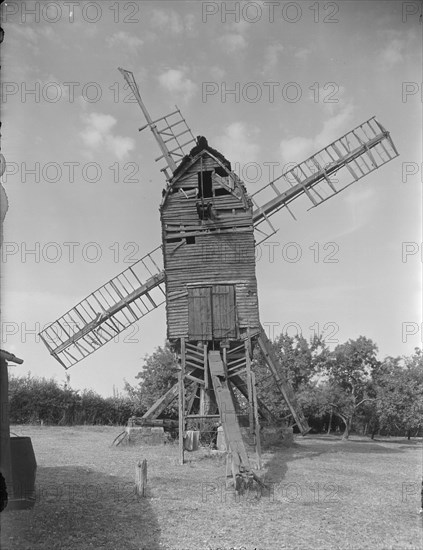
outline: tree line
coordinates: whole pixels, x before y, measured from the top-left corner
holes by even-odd
[[[418,347],[411,356],[387,357],[382,361],[377,359],[378,346],[370,339],[362,336],[340,344],[331,351],[322,338],[315,335],[310,341],[300,335],[292,336],[281,334],[272,344],[279,358],[281,375],[289,380],[311,428],[316,433],[338,431],[347,439],[352,432],[373,436],[377,434],[388,435],[415,436],[423,434],[423,353]],[[168,342],[145,357],[135,385],[125,382],[124,394],[104,398],[92,390],[73,390],[66,384],[61,385],[54,380],[30,376],[10,376],[10,418],[12,423],[38,423],[64,425],[83,424],[124,425],[131,416],[142,416],[154,402],[176,383],[178,368],[170,346]],[[293,423],[290,412],[275,385],[271,374],[258,347],[254,352],[253,366],[256,376],[258,397],[264,402],[276,418]],[[168,417],[177,417],[177,402],[164,411]]]
[[[353,432],[373,437],[377,434],[416,436],[422,433],[423,425],[423,357],[421,349],[416,348],[410,357],[387,357],[382,361],[377,359],[378,346],[370,339],[362,336],[338,345],[331,352],[323,339],[315,336],[309,342],[301,336],[292,337],[282,333],[273,344],[280,361],[281,372],[291,383],[311,428],[317,432],[339,430],[345,439]],[[290,413],[281,401],[262,356],[257,352],[255,359],[259,395],[270,407],[275,415],[282,418]]]
[[[9,376],[9,415],[11,424],[79,425],[85,424],[94,425],[125,425],[131,415],[142,415],[146,409],[142,407],[126,393],[112,397],[104,397],[92,390],[86,389],[79,391],[70,388],[68,384],[59,384],[56,380],[33,376],[29,373],[25,376]]]
[[[382,361],[377,359],[378,346],[370,339],[362,336],[340,344],[331,351],[322,338],[315,335],[310,341],[300,335],[292,336],[281,334],[272,344],[279,359],[281,374],[290,381],[310,426],[316,433],[338,431],[347,439],[352,432],[373,436],[377,434],[411,436],[423,435],[423,355],[421,349],[416,348],[410,357],[387,357]],[[133,398],[149,407],[177,382],[177,369],[174,356],[167,341],[163,347],[158,347],[153,354],[145,357],[143,368],[137,376],[139,383],[134,386],[127,384],[126,389]],[[290,412],[275,385],[273,377],[258,347],[255,348],[253,362],[253,368],[256,374],[257,394],[277,419],[286,419],[293,424]],[[177,404],[173,404],[165,412],[169,417],[177,417]]]

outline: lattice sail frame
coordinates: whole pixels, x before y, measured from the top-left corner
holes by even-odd
[[[175,111],[170,113],[155,120],[152,119],[142,100],[137,83],[132,72],[125,69],[119,68],[119,70],[124,77],[143,113],[147,124],[138,129],[141,131],[148,127],[150,128],[158,144],[162,154],[154,160],[157,161],[165,160],[166,166],[160,169],[165,175],[168,182],[178,165],[182,159],[196,143],[196,141],[179,108],[175,104]]]
[[[115,338],[128,327],[165,302],[164,277],[162,253],[161,246],[159,246],[91,294],[40,333],[40,336],[52,355],[67,369],[86,357],[111,340]]]
[[[398,152],[388,132],[376,119],[372,117],[297,165],[263,187],[251,196],[254,206],[253,216],[256,235],[256,243],[259,244],[277,232],[268,217],[284,208],[296,219],[288,204],[302,195],[307,197],[311,203],[310,209],[316,207],[365,176],[398,156]]]

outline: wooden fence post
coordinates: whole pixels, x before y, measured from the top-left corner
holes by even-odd
[[[145,458],[142,462],[142,464],[139,460],[135,470],[135,490],[137,495],[142,497],[146,497],[147,477],[147,461]]]

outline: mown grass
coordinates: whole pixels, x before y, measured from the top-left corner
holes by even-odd
[[[291,448],[274,448],[264,453],[264,475],[271,489],[259,495],[255,491],[238,498],[224,487],[225,463],[223,459],[204,450],[186,454],[188,464],[179,466],[177,446],[154,447],[110,446],[120,428],[98,427],[13,427],[15,433],[31,436],[37,459],[37,502],[33,510],[2,513],[2,550],[100,549],[111,550],[199,550],[240,548],[265,550],[398,549],[422,548],[422,518],[419,514],[422,446],[420,442],[395,438],[375,441],[354,436],[347,442],[335,436],[299,436]],[[138,499],[133,492],[135,465],[145,457],[148,462],[148,494],[146,499]]]

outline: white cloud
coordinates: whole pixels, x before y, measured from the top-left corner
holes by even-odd
[[[293,162],[298,163],[308,157],[313,152],[314,146],[314,140],[311,138],[307,138],[299,136],[288,139],[282,140],[280,143],[280,148],[283,160],[284,163]]]
[[[107,135],[106,140],[107,146],[110,151],[114,153],[116,157],[120,160],[124,159],[128,155],[129,151],[133,150],[135,146],[134,140],[130,137]]]
[[[238,22],[234,21],[226,22],[224,24],[227,28],[228,32],[230,32],[242,34],[246,34],[246,33],[251,27],[252,23],[244,19],[240,19]]]
[[[279,54],[284,50],[284,46],[280,43],[275,43],[267,47],[265,51],[263,72],[267,72],[273,69],[277,66],[279,59]]]
[[[242,165],[251,162],[256,161],[259,151],[259,145],[254,142],[259,130],[255,128],[249,128],[244,122],[235,122],[228,125],[225,129],[223,135],[216,138],[216,146],[232,164],[239,163]]]
[[[325,112],[329,115],[333,116],[339,108],[341,102],[345,102],[345,87],[334,82],[326,82],[323,86],[319,86],[317,89],[313,86],[311,89],[309,86],[308,97],[315,103],[319,103]]]
[[[320,149],[336,139],[337,139],[347,131],[348,131],[353,119],[354,108],[352,103],[347,103],[337,114],[331,117],[324,122],[322,131],[315,137],[315,146]]]
[[[380,54],[380,58],[383,68],[388,69],[392,68],[396,64],[401,62],[404,58],[402,52],[406,46],[404,40],[394,39],[384,48]]]
[[[422,41],[413,27],[404,33],[390,28],[378,32],[381,39],[382,45],[377,53],[376,64],[377,68],[382,71],[387,71],[401,64],[406,64],[409,60],[409,56],[415,55],[417,44]]]
[[[208,72],[214,79],[219,80],[223,78],[226,73],[224,69],[222,67],[218,66],[213,66],[208,69]]]
[[[138,49],[143,45],[143,41],[139,38],[124,31],[119,31],[107,39],[107,43],[110,48],[117,46],[120,47],[125,47],[132,53],[136,53]]]
[[[59,41],[62,42],[62,41],[57,34],[52,28],[51,26],[41,26],[39,30],[39,32],[41,35],[49,40]]]
[[[242,20],[237,23],[233,22],[224,25],[227,30],[227,32],[218,38],[218,42],[219,42],[223,50],[229,53],[234,53],[239,52],[245,49],[248,44],[245,36],[247,32],[251,27],[251,24],[244,20]]]
[[[225,34],[219,38],[219,42],[224,49],[230,53],[234,53],[241,50],[245,49],[247,45],[246,39],[240,34]]]
[[[86,126],[84,130],[79,134],[87,148],[93,150],[98,150],[102,147],[115,156],[120,160],[124,159],[135,146],[135,142],[132,138],[115,135],[113,135],[112,130],[117,121],[113,116],[99,113],[92,113],[88,115],[83,115],[83,119]]]
[[[312,52],[312,50],[304,47],[305,48],[300,48],[295,51],[294,56],[296,58],[302,60],[306,60]]]
[[[184,30],[184,26],[182,18],[176,11],[172,10],[153,10],[153,14],[150,23],[151,27],[159,30],[165,32],[169,32],[173,34],[180,34]]]
[[[283,159],[283,163],[294,162],[298,163],[304,160],[315,152],[321,149],[340,137],[348,130],[353,117],[354,108],[352,103],[347,103],[345,107],[340,110],[337,114],[330,117],[324,122],[322,130],[313,138],[298,136],[280,141],[280,151]]]
[[[169,69],[159,75],[158,79],[161,86],[170,92],[180,94],[181,94],[186,102],[196,93],[198,87],[192,80],[186,77],[186,74],[188,70],[185,66],[179,69]]]
[[[186,31],[190,32],[191,34],[196,31],[195,24],[196,26],[196,18],[194,14],[186,14],[184,18],[184,22]]]
[[[22,36],[26,42],[29,42],[34,45],[39,44],[40,40],[45,39],[51,41],[60,42],[61,46],[63,46],[63,41],[57,33],[52,27],[51,25],[43,24],[35,26],[21,25],[10,23],[8,31],[13,35],[13,34]]]
[[[9,28],[9,32],[18,34],[24,37],[24,39],[34,44],[38,42],[39,34],[31,26],[25,25],[20,25],[10,24]]]
[[[345,225],[343,229],[339,234],[335,235],[336,239],[349,235],[355,232],[370,223],[375,216],[375,209],[378,202],[377,200],[378,194],[375,187],[364,186],[366,187],[355,186],[353,191],[342,194],[343,201],[346,206],[345,215]]]

